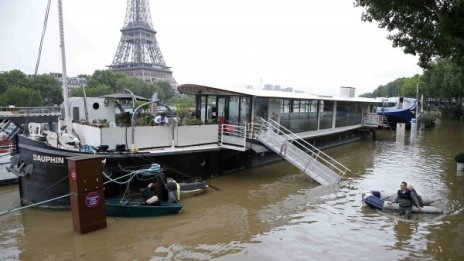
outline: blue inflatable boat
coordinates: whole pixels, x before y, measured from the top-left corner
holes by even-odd
[[[378,209],[384,211],[399,211],[399,204],[391,202],[396,198],[396,193],[391,194],[378,191],[369,191],[362,194],[362,202],[366,205],[372,208]],[[431,205],[434,201],[432,198],[422,196],[422,201],[424,205],[419,211],[417,207],[413,206],[412,211],[413,213],[436,214],[442,214],[443,210]]]

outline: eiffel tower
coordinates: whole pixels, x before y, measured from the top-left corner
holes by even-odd
[[[127,6],[124,27],[120,30],[122,34],[119,45],[112,63],[109,67],[112,71],[129,75],[143,80],[149,82],[164,80],[169,82],[172,88],[176,89],[178,85],[172,75],[172,72],[165,62],[155,36],[157,32],[153,29],[148,0],[127,0]]]

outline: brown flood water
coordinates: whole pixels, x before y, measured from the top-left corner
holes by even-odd
[[[30,209],[0,217],[0,260],[248,260],[460,260],[464,260],[464,173],[457,172],[453,154],[464,149],[464,124],[442,121],[435,130],[421,131],[412,139],[407,132],[405,140],[397,139],[388,131],[379,131],[375,142],[366,140],[330,149],[325,151],[352,170],[339,188],[326,188],[318,185],[285,161],[213,179],[208,182],[221,190],[210,189],[205,195],[183,199],[184,209],[179,215],[151,218],[108,218],[108,228],[85,235],[73,232],[70,211],[53,211]],[[395,192],[403,180],[414,184],[420,194],[428,193],[437,198],[436,206],[444,209],[445,215],[414,214],[411,220],[400,219],[395,213],[387,213],[364,207],[360,201],[362,192],[369,190],[382,190]],[[18,191],[16,186],[0,188],[0,212],[18,205]]]

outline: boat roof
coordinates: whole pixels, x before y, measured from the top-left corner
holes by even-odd
[[[109,94],[100,96],[98,97],[105,98],[123,99],[129,99],[130,101],[133,97],[134,98],[137,100],[145,101],[149,101],[150,100],[146,98],[138,95],[133,95],[129,93],[122,92],[118,92],[118,93]]]
[[[376,103],[375,99],[370,98],[358,97],[344,97],[332,96],[318,95],[306,93],[302,93],[279,91],[256,89],[237,88],[229,87],[215,87],[203,85],[193,84],[183,84],[177,87],[180,93],[192,95],[200,94],[207,95],[245,95],[257,97],[275,98],[294,99],[326,100],[331,101],[344,101],[357,102]]]

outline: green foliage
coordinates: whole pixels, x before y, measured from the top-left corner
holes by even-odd
[[[201,120],[194,117],[188,117],[186,123],[186,125],[201,125],[203,124]]]
[[[407,82],[409,85],[409,81],[413,81],[414,76],[411,78],[399,78],[393,81],[386,84],[387,85],[382,85],[376,88],[372,93],[368,93],[360,95],[362,97],[392,97],[401,96],[404,91],[403,92],[403,87]],[[416,97],[415,92],[414,90],[414,95],[409,97]]]
[[[25,74],[18,70],[14,70],[9,72],[0,73],[0,104],[4,106],[9,105],[22,106],[26,107],[29,106],[40,106],[60,104],[62,101],[62,97],[60,84],[54,77],[45,74],[37,76],[33,79],[28,78]]]
[[[28,106],[41,106],[61,104],[63,100],[61,84],[52,76],[45,74],[36,76],[34,80],[29,78],[19,70],[13,70],[9,72],[0,73],[0,103],[3,105]],[[80,75],[79,77],[85,78],[89,81],[85,90],[87,96],[94,97],[123,91],[127,89],[131,90],[134,94],[142,96],[149,99],[155,91],[159,94],[160,101],[165,101],[174,97],[175,94],[168,82],[162,81],[152,83],[148,83],[136,78],[130,77],[126,75],[115,73],[109,70],[96,70],[93,75]],[[83,96],[83,92],[81,88],[71,89],[69,95],[72,96]],[[34,94],[33,101],[26,98]],[[8,91],[11,87],[13,89]]]
[[[109,121],[106,119],[98,119],[98,124],[102,127],[109,127]]]
[[[193,106],[195,103],[195,96],[191,95],[187,95],[184,94],[180,95],[175,95],[170,98],[167,102],[170,104],[175,104],[184,103],[188,105],[189,106]]]
[[[185,104],[179,103],[180,104],[176,104],[176,116],[179,120],[179,125],[183,125],[184,123],[184,119],[188,118],[191,113],[190,107]]]
[[[0,73],[0,93],[4,93],[9,87],[13,86],[29,88],[31,87],[31,80],[22,72],[18,70],[13,70],[8,72]]]
[[[125,75],[115,73],[110,70],[96,70],[93,74],[88,80],[86,88],[90,89],[95,88],[99,86],[104,85],[109,87],[113,90],[111,91],[116,91],[116,83],[118,79],[124,77]]]
[[[60,105],[63,101],[63,97],[61,84],[52,76],[43,74],[44,75],[38,75],[32,82],[32,88],[37,91],[41,93],[44,99],[45,104],[50,105]]]
[[[37,91],[25,87],[11,86],[6,90],[6,92],[1,95],[0,100],[0,104],[3,106],[14,105],[18,107],[40,106],[44,105],[44,102],[41,93]]]
[[[424,128],[429,129],[435,127],[436,117],[432,112],[423,112],[425,113],[421,114],[420,121],[422,125],[423,123]]]
[[[154,117],[150,114],[145,114],[147,113],[138,116],[136,120],[136,125],[139,126],[150,126],[154,124]]]
[[[426,97],[431,97],[443,99],[455,98],[464,97],[464,68],[453,62],[448,60],[439,59],[432,64],[430,68],[425,71],[422,78],[423,86],[423,90]]]
[[[162,97],[159,97],[164,101],[166,101],[172,98],[175,94],[175,93],[169,82],[165,81],[160,81],[156,82],[156,84],[160,88],[162,95]]]
[[[114,92],[112,88],[109,86],[104,84],[100,84],[93,88],[85,88],[87,98],[88,97],[97,97],[103,95],[109,94]],[[83,95],[83,90],[80,88],[74,88],[76,89],[72,89],[69,94],[70,97],[82,97]]]
[[[407,97],[416,97],[417,93],[417,84],[419,84],[420,80],[420,74],[419,76],[418,74],[414,76],[409,78],[404,78],[403,83],[401,87],[400,96]]]
[[[174,96],[174,91],[168,82],[161,81],[150,83],[137,78],[131,77],[123,74],[115,73],[109,70],[96,70],[92,76],[87,76],[88,82],[86,89],[86,95],[90,97],[100,96],[102,95],[119,92],[124,92],[125,88],[131,91],[135,94],[150,99],[153,93],[157,92],[161,101],[165,101]],[[82,96],[82,90],[78,89],[74,89],[70,94],[72,96]]]
[[[464,31],[462,26],[464,23],[464,1],[447,0],[437,1],[415,1],[393,0],[388,1],[370,0],[354,0],[355,7],[363,7],[364,9],[361,19],[368,22],[377,21],[380,28],[386,28],[389,32],[388,39],[392,41],[394,47],[401,47],[405,53],[419,56],[419,65],[424,68],[428,68],[431,62],[434,57],[451,58],[461,62],[464,55]]]
[[[454,158],[456,162],[460,163],[464,163],[464,152],[458,152],[455,156]]]

